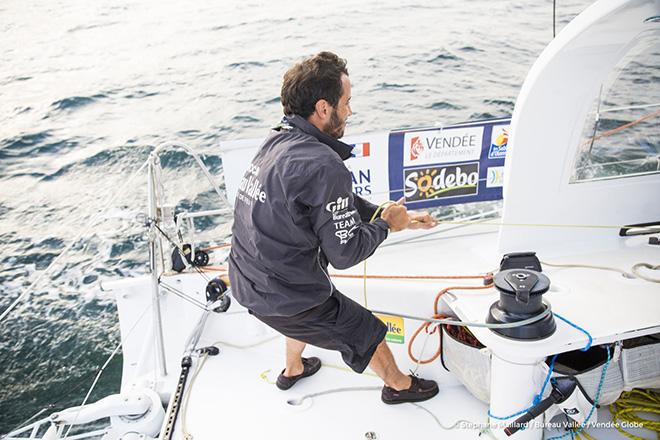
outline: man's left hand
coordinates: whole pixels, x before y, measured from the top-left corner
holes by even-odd
[[[409,224],[408,229],[429,229],[435,227],[438,223],[428,212],[424,211],[425,212],[408,212],[410,220]]]

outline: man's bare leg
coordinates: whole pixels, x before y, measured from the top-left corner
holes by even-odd
[[[284,372],[284,376],[289,377],[296,376],[302,374],[304,370],[304,368],[301,355],[306,346],[306,344],[300,341],[287,337],[286,338],[286,367]]]
[[[369,364],[369,366],[385,383],[385,385],[398,391],[410,388],[411,384],[411,378],[400,371],[395,362],[392,354],[385,340],[383,339],[375,351]]]

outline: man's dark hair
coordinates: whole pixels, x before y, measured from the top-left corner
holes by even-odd
[[[339,57],[333,53],[324,51],[293,66],[284,74],[281,92],[281,100],[284,110],[284,114],[290,116],[295,114],[307,118],[313,113],[317,100],[324,99],[334,107],[336,107],[342,94],[341,74],[349,75],[346,66],[346,60]]]

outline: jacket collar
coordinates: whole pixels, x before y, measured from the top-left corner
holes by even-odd
[[[353,147],[332,137],[321,131],[319,129],[302,117],[298,115],[294,115],[290,116],[284,116],[279,127],[284,128],[293,126],[310,135],[327,145],[340,156],[341,160],[346,160],[352,156],[351,151]]]

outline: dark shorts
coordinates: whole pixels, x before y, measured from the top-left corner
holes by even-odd
[[[362,373],[368,365],[377,347],[384,338],[387,332],[387,326],[369,311],[359,304],[335,290],[331,297],[323,303],[311,309],[290,317],[274,316],[262,316],[252,313],[258,319],[279,332],[288,337],[322,348],[340,352],[345,363],[356,372]]]

